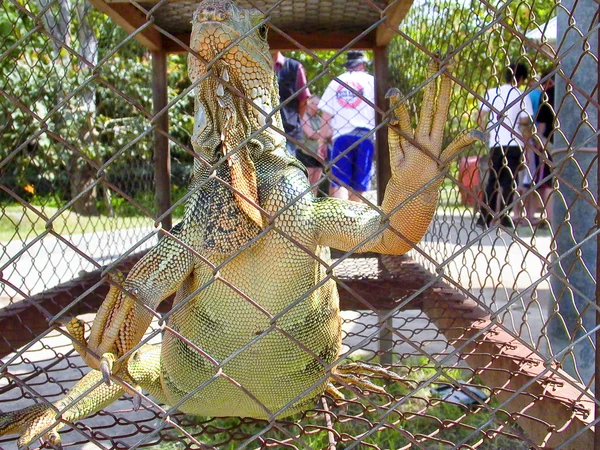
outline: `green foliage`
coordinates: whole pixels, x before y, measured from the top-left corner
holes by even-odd
[[[414,4],[399,29],[408,37],[395,36],[389,47],[389,62],[390,84],[397,87],[409,97],[409,101],[413,106],[420,103],[423,90],[413,91],[426,81],[426,68],[435,50],[445,54],[451,49],[456,49],[454,74],[463,86],[455,85],[451,106],[447,137],[454,136],[457,131],[476,126],[475,120],[480,101],[477,96],[483,95],[486,90],[502,82],[504,70],[510,63],[518,60],[527,64],[532,74],[540,73],[552,65],[552,61],[533,49],[526,46],[517,34],[525,34],[543,24],[557,13],[555,0],[507,1],[499,3],[495,14],[488,5],[478,0],[459,2],[451,0],[422,0]],[[502,19],[499,23],[492,25],[495,19]]]
[[[35,204],[64,204],[98,176],[93,164],[100,166],[108,162],[102,175],[112,184],[129,196],[144,195],[153,191],[154,184],[152,115],[151,60],[146,50],[103,14],[90,8],[85,16],[85,25],[80,22],[77,8],[86,4],[81,1],[69,3],[69,15],[57,15],[53,5],[49,12],[63,20],[67,27],[67,35],[62,37],[73,51],[82,52],[90,42],[79,30],[82,25],[88,26],[97,40],[99,65],[95,70],[80,61],[79,57],[63,49],[57,50],[49,36],[51,29],[30,33],[38,24],[10,1],[0,4],[0,32],[4,37],[0,43],[0,53],[5,55],[0,61],[0,87],[11,96],[0,96],[0,115],[9,119],[0,125],[0,160],[7,162],[0,170],[1,181],[9,190]],[[185,149],[189,144],[193,123],[193,104],[191,95],[187,95],[174,104],[170,111],[170,133],[181,145],[172,144],[174,185],[187,186],[192,158]],[[172,56],[170,62],[169,98],[174,98],[189,86],[185,56]],[[95,201],[100,212],[110,212],[102,197],[97,196]],[[113,193],[112,206],[120,208],[125,201]],[[14,197],[2,191],[0,201],[7,203],[14,201]],[[39,14],[36,3],[28,2],[25,6],[35,14]]]

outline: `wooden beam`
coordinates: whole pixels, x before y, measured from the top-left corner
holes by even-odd
[[[0,310],[0,358],[3,358],[10,353],[29,343],[48,330],[49,326],[49,321],[54,315],[58,314],[73,301],[87,292],[86,296],[76,303],[65,313],[65,317],[71,317],[96,311],[108,293],[109,287],[108,281],[97,284],[102,281],[101,271],[97,270],[33,296],[19,301]],[[132,268],[146,252],[141,252],[124,259],[116,268],[124,273],[128,273]]]
[[[294,32],[286,33],[286,36],[276,32],[271,31],[269,34],[269,44],[271,49],[284,51],[289,50],[298,50],[298,46],[292,42],[294,41],[311,50],[336,50],[345,47],[357,37],[358,33],[340,31],[324,33],[314,33]],[[372,49],[375,41],[375,33],[370,33],[361,37],[348,48],[354,49]],[[293,41],[287,38],[288,35]]]
[[[145,17],[135,6],[128,3],[120,3],[108,4],[103,0],[88,0],[94,7],[108,16],[118,25],[122,27],[127,33],[132,34],[148,22]],[[154,25],[150,25],[135,35],[135,39],[151,51],[160,51],[163,46],[163,39],[161,33],[156,29]]]
[[[388,131],[387,126],[377,129],[376,155],[377,167],[377,192],[379,205],[381,204],[387,184],[391,177],[390,155],[389,151],[387,135]],[[374,52],[374,74],[375,82],[376,104],[380,109],[384,111],[388,109],[387,100],[384,98],[389,88],[387,52],[387,47],[375,47]],[[378,125],[382,122],[383,117],[377,113],[376,120]]]
[[[288,38],[272,30],[269,34],[269,45],[271,49],[281,51],[298,50],[300,47],[293,42],[296,41],[302,46],[312,50],[318,50],[339,49],[344,47],[356,38],[357,33],[339,32],[328,33],[325,35],[317,33],[291,32],[287,34]],[[350,48],[357,49],[373,49],[375,40],[375,33],[373,32],[359,38]],[[165,37],[163,46],[164,50],[170,53],[179,53],[187,51],[174,41]],[[185,44],[189,46],[190,38],[190,33],[182,33],[173,35]]]
[[[460,349],[461,360],[467,363],[486,386],[493,390],[495,397],[503,403],[501,410],[510,412],[509,424],[517,423],[534,443],[545,448],[555,448],[574,438],[568,445],[560,448],[571,449],[594,449],[594,401],[583,393],[587,388],[571,377],[554,362],[547,362],[510,334],[487,318],[481,316],[485,309],[459,296],[441,301],[436,297],[427,298],[422,304],[422,310],[444,336],[450,345]],[[504,415],[496,414],[498,420]]]
[[[412,4],[413,0],[390,0],[389,4],[384,13],[387,19],[386,21],[378,26],[376,32],[375,45],[377,46],[384,47],[388,45],[396,34],[398,27],[408,12]]]
[[[155,188],[155,200],[157,216],[159,216],[166,212],[171,206],[171,166],[169,142],[167,135],[169,129],[168,116],[168,112],[166,112],[154,120],[155,124],[154,137],[154,166]],[[167,53],[163,51],[152,52],[152,79],[153,101],[153,111],[155,115],[164,109],[168,103],[167,87],[168,83],[167,62]],[[172,226],[172,220],[171,213],[162,219],[161,224],[164,230],[170,230]]]
[[[0,359],[32,341],[49,329],[48,320],[66,307],[85,292],[90,291],[82,300],[74,305],[66,314],[69,318],[78,315],[93,313],[97,311],[108,292],[109,282],[104,282],[95,287],[102,279],[100,269],[6,307],[0,310]],[[386,271],[375,274],[368,278],[358,278],[365,269],[359,257],[342,263],[337,270],[337,277],[340,281],[339,292],[341,310],[363,310],[367,309],[388,310],[395,308],[401,301],[421,289],[427,281],[423,276],[432,277],[422,270],[421,266],[408,258],[396,258],[392,264],[394,271],[393,275]],[[440,288],[436,285],[435,289],[429,289],[414,298],[409,305],[405,305],[402,309],[418,309],[425,298],[439,298]],[[148,252],[143,251],[125,258],[116,268],[125,274]],[[158,312],[166,312],[171,308],[173,296],[161,303]],[[368,300],[368,306],[363,300]]]

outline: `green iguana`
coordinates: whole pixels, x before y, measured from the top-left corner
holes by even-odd
[[[20,433],[19,446],[25,446],[41,435],[53,445],[60,445],[59,429],[64,421],[74,422],[108,406],[128,390],[139,400],[138,389],[143,389],[159,402],[170,405],[185,413],[203,416],[232,416],[274,419],[309,409],[326,390],[336,397],[341,396],[330,380],[381,391],[364,377],[374,373],[401,379],[385,369],[361,364],[340,365],[341,323],[336,284],[331,277],[329,247],[349,251],[403,254],[424,236],[435,210],[445,164],[460,150],[480,137],[474,132],[461,134],[442,152],[442,135],[448,112],[452,82],[447,76],[426,85],[418,128],[414,131],[398,90],[394,89],[387,94],[393,108],[389,136],[392,174],[380,210],[352,201],[314,197],[303,166],[286,152],[278,106],[278,90],[267,41],[265,17],[257,10],[244,10],[227,0],[208,0],[201,3],[193,16],[188,73],[195,87],[195,121],[192,143],[197,156],[184,218],[132,269],[125,280],[115,280],[93,323],[89,343],[84,337],[82,321],[74,319],[67,327],[74,338],[74,347],[92,369],[56,404],[42,403],[17,411],[0,414],[0,434]],[[139,345],[160,303],[175,292],[175,302],[165,324],[161,346]],[[432,78],[440,67],[432,62],[428,72]]]

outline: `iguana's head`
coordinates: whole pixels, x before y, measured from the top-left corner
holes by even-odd
[[[241,9],[229,0],[204,0],[198,7],[193,16],[190,48],[199,55],[190,54],[188,61],[190,79],[194,82],[198,81],[197,98],[208,117],[217,121],[215,131],[219,134],[232,130],[232,127],[242,127],[245,138],[264,125],[267,121],[276,123],[279,118],[271,117],[273,109],[279,102],[267,39],[267,27],[264,14],[254,9]],[[196,127],[203,125],[202,120]]]
[[[195,98],[195,122],[192,143],[196,151],[213,163],[226,157],[230,168],[233,187],[244,195],[235,197],[242,208],[257,224],[256,208],[249,207],[243,197],[258,201],[254,163],[262,154],[284,146],[285,138],[266,124],[272,124],[282,129],[279,113],[273,114],[273,110],[279,103],[279,94],[272,66],[272,60],[267,41],[267,27],[264,16],[260,11],[241,9],[229,0],[204,0],[198,7],[193,16],[190,48],[197,54],[191,53],[188,59],[189,76],[192,82],[198,82]]]

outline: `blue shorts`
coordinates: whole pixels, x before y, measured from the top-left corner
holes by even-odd
[[[286,148],[288,152],[291,156],[296,157],[297,152],[298,150],[298,146],[294,143],[292,142],[288,139],[286,139]]]
[[[331,151],[332,171],[333,179],[332,184],[338,186],[348,186],[358,192],[364,192],[368,190],[374,152],[374,144],[370,137],[365,137],[370,130],[363,128],[356,128],[350,133],[337,137],[333,143],[333,147]],[[365,138],[359,143],[360,139]]]

